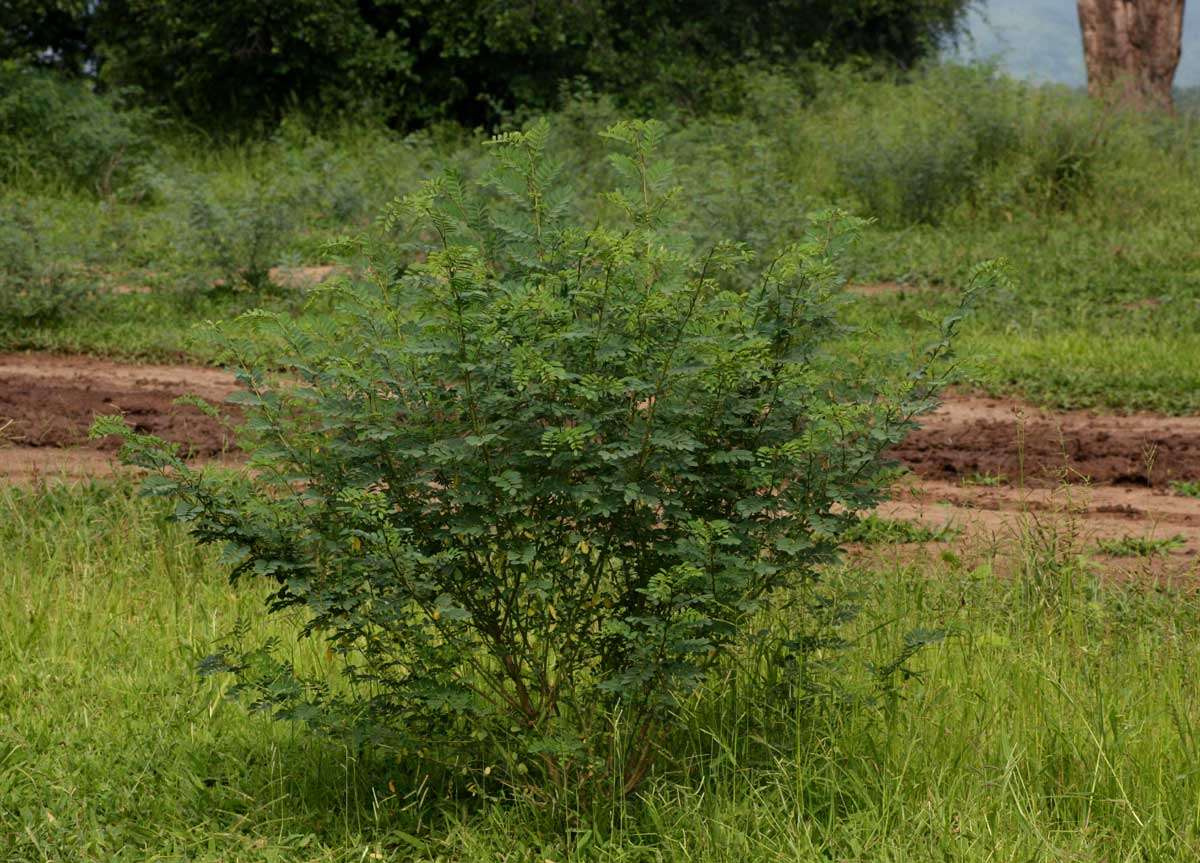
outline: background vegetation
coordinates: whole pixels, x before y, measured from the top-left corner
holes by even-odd
[[[1018,392],[1047,404],[1186,412],[1197,408],[1198,374],[1196,224],[1200,224],[1200,193],[1194,180],[1200,154],[1200,124],[1191,113],[1172,118],[1107,112],[1071,90],[1014,82],[982,68],[932,67],[901,75],[809,66],[803,78],[747,67],[728,70],[723,84],[741,94],[733,105],[697,114],[675,112],[663,148],[679,168],[688,231],[701,240],[728,237],[768,251],[795,239],[809,214],[835,204],[874,220],[846,261],[852,282],[894,286],[858,305],[858,322],[879,337],[904,345],[923,311],[947,311],[970,268],[981,259],[1007,258],[1016,288],[989,296],[964,333],[981,385],[996,392]],[[326,249],[329,241],[366,231],[387,202],[444,165],[475,175],[483,163],[482,133],[443,125],[408,134],[359,123],[324,130],[293,114],[265,137],[217,145],[203,133],[163,125],[154,115],[36,70],[7,66],[8,96],[0,102],[0,163],[8,180],[0,191],[0,224],[7,235],[26,237],[24,254],[97,286],[93,303],[34,326],[0,321],[5,346],[84,350],[135,357],[213,356],[189,324],[262,303],[298,311],[305,303],[299,283],[325,271],[288,275],[299,267],[358,266]],[[582,91],[550,116],[555,145],[565,154],[582,201],[612,184],[597,133],[625,113],[611,97]],[[42,127],[65,115],[74,118],[58,135],[35,134]]]
[[[709,0],[705,2],[600,0],[567,3],[407,0],[289,0],[224,2],[216,16],[208,3],[165,0],[18,0],[0,14],[0,57],[55,68],[111,88],[137,87],[143,98],[215,133],[273,123],[287,110],[300,109],[314,117],[372,116],[404,129],[444,118],[467,124],[492,123],[512,109],[547,110],[560,102],[563,81],[617,94],[624,103],[704,102],[722,88],[720,70],[734,62],[795,63],[803,59],[837,63],[853,56],[906,66],[937,51],[942,38],[956,33],[968,0],[769,0]]]
[[[470,182],[484,175],[487,131],[514,129],[544,115],[574,194],[563,208],[581,226],[608,219],[615,173],[597,133],[624,117],[658,115],[665,123],[660,152],[674,163],[681,228],[700,248],[728,238],[771,254],[802,238],[810,216],[836,204],[869,221],[838,263],[862,296],[839,311],[844,325],[822,345],[830,357],[915,350],[934,321],[953,313],[979,260],[1005,258],[1012,283],[982,295],[958,342],[974,384],[1054,406],[1195,412],[1200,406],[1200,115],[1195,94],[1181,94],[1179,117],[1114,113],[1065,88],[1014,82],[985,67],[938,66],[930,54],[961,20],[958,0],[539,4],[446,3],[234,3],[216,20],[199,3],[19,0],[0,8],[0,350],[81,351],[130,359],[227,359],[203,323],[259,307],[335,345],[338,308],[316,282],[337,277],[364,291],[374,266],[399,270],[427,260],[429,237],[377,217],[426,177],[450,168]],[[0,860],[373,860],[1192,859],[1200,852],[1200,711],[1195,692],[1200,611],[1194,589],[1101,579],[1081,538],[1030,518],[1007,547],[897,552],[890,542],[950,538],[903,523],[863,520],[852,537],[883,549],[828,563],[748,621],[759,634],[723,653],[674,710],[661,757],[635,796],[569,816],[373,748],[331,740],[230,705],[227,676],[197,677],[196,667],[231,629],[265,638],[299,676],[337,691],[339,660],[324,641],[293,637],[309,620],[265,605],[279,583],[251,573],[232,589],[228,561],[190,539],[165,505],[120,482],[0,490]],[[800,670],[762,647],[810,625]],[[749,262],[724,276],[733,288],[755,283],[763,271]],[[258,335],[253,359],[269,367],[283,343]]]

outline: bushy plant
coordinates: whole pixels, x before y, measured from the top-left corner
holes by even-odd
[[[1021,121],[1024,90],[999,78],[988,68],[934,67],[909,82],[867,84],[846,79],[840,86],[850,92],[847,107],[838,109],[842,125],[843,148],[837,159],[839,188],[859,198],[868,213],[893,226],[920,223],[938,224],[956,205],[975,202],[988,174],[1009,160],[1023,145]]]
[[[939,129],[921,124],[919,119],[910,118],[899,125],[877,126],[868,130],[854,145],[843,152],[839,161],[841,184],[861,200],[868,213],[893,226],[916,223],[936,224],[950,208],[966,199],[974,179],[972,141],[960,129]]]
[[[1081,95],[1062,87],[1039,86],[1004,78],[988,67],[934,67],[907,81],[869,83],[848,78],[840,86],[843,104],[825,107],[838,121],[833,133],[841,140],[835,192],[856,196],[867,213],[894,227],[918,223],[938,224],[957,207],[966,205],[973,217],[983,212],[1005,213],[1009,219],[1017,208],[1040,214],[1070,209],[1093,190],[1098,168],[1119,126],[1131,130],[1130,143],[1139,147],[1146,139],[1145,130],[1131,131],[1142,120],[1103,112]]]
[[[186,193],[187,230],[180,239],[179,252],[188,269],[187,289],[200,292],[245,290],[262,291],[271,287],[270,270],[278,264],[293,227],[295,203],[292,195],[265,182],[256,180],[223,201],[207,189],[193,188]]]
[[[906,434],[913,416],[932,407],[957,315],[915,365],[838,354],[844,293],[836,259],[859,225],[835,213],[815,220],[808,237],[757,263],[748,248],[730,242],[698,249],[678,231],[671,166],[655,157],[665,129],[655,122],[625,122],[605,132],[622,185],[607,196],[599,222],[577,218],[570,190],[547,151],[545,123],[493,141],[494,169],[477,183],[448,172],[394,203],[383,222],[384,235],[420,238],[408,248],[363,240],[348,244],[370,256],[369,284],[328,288],[336,311],[316,324],[257,312],[226,343],[239,366],[251,466],[241,475],[193,470],[160,441],[126,432],[126,458],[159,472],[146,489],[178,500],[177,514],[201,541],[226,544],[234,578],[272,580],[271,609],[300,613],[302,635],[323,637],[342,674],[333,680],[306,678],[274,644],[241,627],[205,668],[237,675],[237,691],[261,709],[454,770],[480,791],[511,784],[541,794],[628,792],[644,779],[681,699],[747,637],[747,622],[836,556],[842,531],[878,499],[888,469],[882,454]],[[264,330],[281,349],[257,360]],[[744,292],[736,273],[751,266],[759,278]],[[95,432],[121,432],[119,420],[108,419]]]
[[[1073,105],[1067,98],[1038,106],[1020,175],[1024,190],[1035,206],[1041,209],[1063,210],[1071,207],[1093,187],[1098,160],[1105,143],[1105,119],[1088,106]]]
[[[296,205],[312,212],[317,219],[339,227],[363,218],[369,194],[367,172],[361,164],[362,153],[352,154],[338,142],[318,136],[297,118],[288,117],[281,123],[268,148],[269,157],[286,176],[278,178],[287,184]],[[368,151],[395,151],[395,145],[379,130],[357,130],[356,138],[377,139],[366,147]]]
[[[86,81],[61,79],[49,72],[9,62],[0,62],[0,182],[58,186],[97,192],[103,196],[112,193],[134,168],[145,163],[153,148],[148,133],[149,113],[126,106],[121,92],[98,95]]]
[[[78,273],[56,262],[47,261],[37,228],[28,216],[15,207],[0,210],[0,329],[57,322],[81,309],[92,294],[94,285]]]

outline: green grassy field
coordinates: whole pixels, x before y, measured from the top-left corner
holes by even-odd
[[[288,635],[260,606],[264,590],[231,590],[213,556],[201,552],[156,508],[118,484],[72,489],[0,490],[0,714],[0,859],[18,861],[531,860],[661,861],[808,860],[1183,860],[1200,854],[1200,599],[1194,591],[1098,581],[1070,550],[1048,557],[1033,530],[1015,553],[1015,570],[1002,579],[982,553],[920,557],[908,565],[881,564],[871,556],[830,571],[823,589],[836,596],[862,595],[863,612],[847,631],[849,647],[823,657],[818,694],[781,683],[772,689],[748,656],[733,660],[683,708],[682,723],[644,791],[615,810],[562,823],[530,804],[444,798],[382,753],[361,756],[223,700],[220,681],[198,678],[194,667],[214,639],[238,619]],[[908,661],[912,677],[872,673],[897,655],[909,630],[935,625],[950,635]],[[294,648],[299,664],[321,666],[321,646],[302,642]]]
[[[198,676],[196,665],[237,621],[279,637],[300,666],[319,673],[328,661],[323,643],[294,640],[295,628],[264,610],[265,583],[229,587],[224,566],[126,481],[0,491],[0,861],[351,861],[1186,860],[1200,855],[1200,598],[1193,586],[1100,577],[1078,538],[1046,536],[1033,521],[1000,555],[959,543],[905,555],[864,551],[825,573],[821,594],[861,609],[844,630],[846,648],[820,654],[803,680],[782,676],[751,653],[734,656],[687,703],[649,781],[632,798],[566,819],[526,801],[452,797],[385,751],[353,751],[224,699],[229,681]],[[971,268],[984,259],[1006,258],[1012,287],[982,298],[958,345],[975,386],[1056,407],[1196,413],[1200,398],[1200,120],[1111,115],[1067,91],[1016,84],[981,70],[936,69],[907,85],[834,71],[810,100],[782,76],[754,76],[737,114],[669,117],[668,154],[676,161],[687,226],[701,244],[729,237],[768,251],[802,235],[807,215],[834,204],[873,220],[842,263],[851,284],[898,283],[905,289],[860,299],[850,313],[862,339],[902,349],[929,329],[923,317],[951,310]],[[88,295],[76,306],[29,318],[0,311],[0,349],[86,352],[137,360],[214,360],[203,325],[257,307],[320,317],[324,306],[303,291],[256,278],[271,268],[342,264],[325,246],[342,235],[373,231],[381,208],[439,167],[481,171],[483,135],[447,128],[404,138],[376,128],[313,132],[289,122],[269,140],[229,144],[167,129],[119,187],[100,193],[35,168],[0,193],[0,265],[35,275],[62,268]],[[575,100],[551,120],[570,175],[595,201],[609,179],[596,134],[618,115],[605,99]],[[887,674],[910,632],[947,633]],[[905,530],[876,525],[874,540],[905,538]]]

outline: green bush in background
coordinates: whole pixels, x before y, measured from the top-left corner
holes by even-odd
[[[7,61],[0,63],[0,184],[20,184],[25,186],[64,187],[93,191],[103,196],[111,194],[138,166],[144,164],[153,147],[151,140],[151,116],[147,111],[128,105],[129,93],[120,90],[98,95],[87,82],[63,80],[49,72]]]
[[[43,249],[40,234],[35,224],[19,207],[0,208],[0,333],[18,327],[59,322],[82,308],[91,295],[95,285],[64,263],[50,260]]]
[[[298,109],[320,117],[373,116],[407,129],[445,118],[470,126],[494,124],[513,109],[547,110],[557,105],[562,80],[579,80],[643,108],[676,104],[695,110],[729,93],[723,71],[742,63],[794,66],[804,60],[835,64],[856,56],[907,67],[934,53],[945,38],[956,33],[968,0],[709,0],[705,2],[606,0],[559,3],[421,0],[282,0],[270,3],[242,0],[213,4],[188,0],[100,0],[88,3],[19,1],[0,15],[9,32],[0,41],[0,58],[56,67],[77,75],[97,75],[108,87],[138,87],[147,105],[163,106],[210,132],[244,131],[274,124],[286,111]]]

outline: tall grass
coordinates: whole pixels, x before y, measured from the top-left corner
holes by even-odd
[[[157,508],[120,485],[0,491],[0,820],[0,860],[504,860],[709,861],[855,859],[888,860],[1181,860],[1200,854],[1200,639],[1200,600],[1193,590],[1096,579],[1073,545],[1030,533],[1013,538],[1011,556],[966,547],[938,559],[915,552],[907,565],[890,551],[831,570],[820,589],[830,599],[862,606],[844,649],[819,654],[801,682],[753,651],[732,657],[721,676],[682,706],[685,722],[658,774],[635,800],[565,825],[529,803],[445,798],[386,755],[339,748],[222,700],[220,683],[197,678],[193,668],[215,638],[237,620],[271,628],[254,590],[233,592],[213,556],[196,548]],[[886,668],[913,627],[945,628],[948,636],[889,677]],[[315,669],[324,662],[324,645],[301,641],[294,660]]]

